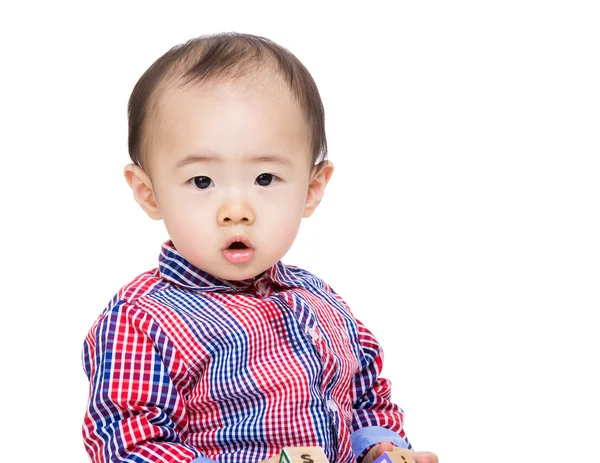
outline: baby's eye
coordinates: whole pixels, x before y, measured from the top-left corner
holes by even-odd
[[[214,184],[211,178],[204,176],[196,176],[191,179],[190,182],[193,186],[199,189],[206,189],[212,186],[214,186]]]
[[[255,184],[262,186],[268,186],[276,183],[279,179],[278,177],[272,174],[269,174],[265,173],[260,175],[256,178]]]

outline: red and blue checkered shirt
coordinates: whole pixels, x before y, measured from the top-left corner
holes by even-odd
[[[142,274],[117,293],[90,330],[83,345],[83,365],[90,382],[89,399],[83,427],[84,444],[93,462],[192,462],[255,463],[277,454],[284,446],[321,446],[330,462],[351,463],[372,445],[387,439],[401,447],[411,447],[403,432],[403,411],[390,400],[390,381],[379,377],[382,366],[382,350],[372,334],[352,315],[343,300],[324,282],[308,272],[279,262],[255,280],[223,281],[189,264],[168,241],[162,247],[158,268]]]

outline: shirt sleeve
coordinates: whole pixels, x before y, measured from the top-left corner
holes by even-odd
[[[83,355],[83,366],[90,383],[88,406],[84,419],[83,434],[86,449],[93,463],[108,462],[142,462],[181,463],[195,461],[210,461],[196,449],[185,443],[182,438],[186,431],[188,422],[184,400],[178,391],[173,377],[185,377],[185,366],[177,355],[176,350],[154,320],[142,310],[132,305],[120,302],[102,316],[90,331],[84,343]]]
[[[352,447],[355,455],[360,458],[374,445],[384,441],[389,441],[399,447],[411,449],[411,445],[405,435],[404,428],[404,414],[401,408],[391,401],[391,382],[387,379],[380,377],[380,373],[383,367],[383,351],[373,334],[357,319],[359,341],[363,355],[361,359],[360,370],[354,378],[353,399],[353,412],[351,428],[351,437]]]

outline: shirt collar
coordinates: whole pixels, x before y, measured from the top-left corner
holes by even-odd
[[[223,292],[240,291],[248,288],[259,281],[265,281],[270,284],[286,288],[297,286],[302,286],[298,272],[294,271],[295,267],[287,266],[280,261],[263,273],[260,277],[237,281],[221,279],[198,268],[185,259],[177,250],[170,240],[163,243],[159,259],[159,271],[161,276],[167,280],[180,286],[195,290]]]

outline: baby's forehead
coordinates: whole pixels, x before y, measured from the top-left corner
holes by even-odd
[[[173,82],[169,85],[165,85],[148,119],[148,147],[152,152],[156,146],[171,147],[184,145],[195,141],[217,151],[230,145],[231,136],[245,141],[249,150],[262,151],[270,146],[266,151],[278,151],[274,148],[281,145],[286,140],[294,140],[293,147],[306,146],[311,153],[311,130],[302,107],[284,81],[279,76],[255,74],[232,80],[216,80],[208,82]]]
[[[207,102],[221,98],[226,94],[229,100],[258,101],[281,101],[296,107],[305,123],[303,107],[281,75],[268,69],[261,69],[254,72],[231,78],[196,81],[185,80],[181,77],[165,80],[156,93],[155,100],[152,104],[149,116],[150,122],[159,123],[164,115],[166,109],[176,110],[177,106],[181,106],[192,100],[203,100]]]

